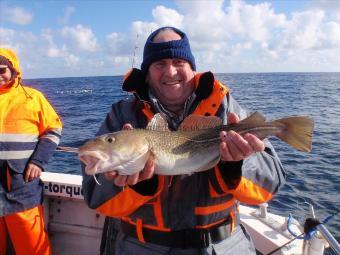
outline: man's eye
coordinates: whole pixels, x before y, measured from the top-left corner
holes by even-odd
[[[186,62],[187,61],[180,60],[176,60],[175,62],[174,60],[174,65],[177,66],[184,66]]]
[[[160,62],[156,63],[155,62],[155,67],[158,68],[163,68],[164,67],[164,63]]]

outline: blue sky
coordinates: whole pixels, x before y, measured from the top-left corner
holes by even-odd
[[[149,33],[159,27],[167,25],[175,26],[186,32],[189,37],[199,72],[209,70],[220,73],[239,72],[338,72],[340,68],[340,1],[334,0],[297,1],[291,0],[271,1],[253,0],[243,1],[239,0],[227,1],[218,0],[202,1],[198,0],[164,1],[149,0],[121,1],[98,0],[68,1],[12,1],[0,0],[0,46],[14,49],[18,54],[21,61],[24,77],[29,78],[110,75],[122,75],[133,65],[139,68],[145,40]]]

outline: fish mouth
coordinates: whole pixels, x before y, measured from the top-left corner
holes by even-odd
[[[80,152],[78,156],[81,161],[86,165],[85,169],[85,173],[89,175],[93,175],[97,173],[99,167],[103,161],[107,161],[108,159],[109,158],[105,155],[96,151],[89,151],[87,152]]]

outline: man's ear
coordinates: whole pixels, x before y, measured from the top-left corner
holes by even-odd
[[[147,100],[148,96],[148,86],[146,82],[146,78],[145,76],[140,69],[134,68],[125,74],[124,79],[122,87],[123,90],[128,92],[137,93],[141,99]]]

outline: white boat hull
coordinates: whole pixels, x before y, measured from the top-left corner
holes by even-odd
[[[62,255],[66,255],[70,254],[74,255],[99,254],[101,234],[105,216],[101,215],[94,210],[88,208],[83,200],[81,187],[82,177],[77,175],[44,172],[41,178],[44,183],[44,205],[46,226],[50,235],[54,254]],[[266,219],[260,217],[261,213],[256,209],[240,205],[241,222],[248,230],[255,244],[257,250],[264,255],[286,243],[292,238],[285,229],[285,218],[271,213],[266,213]],[[303,254],[303,241],[297,240],[275,253],[274,255]]]

